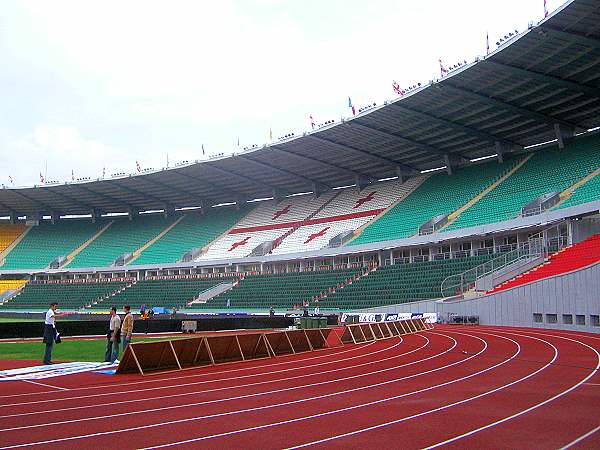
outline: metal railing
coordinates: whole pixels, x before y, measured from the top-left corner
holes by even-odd
[[[526,242],[522,243],[512,250],[501,254],[501,255],[482,264],[459,274],[452,275],[444,279],[440,286],[442,297],[448,297],[457,295],[461,295],[475,287],[477,280],[494,273],[508,266],[524,260],[528,260],[545,255],[549,247],[542,232],[540,234],[533,236]],[[557,240],[557,245],[559,244],[559,240]]]

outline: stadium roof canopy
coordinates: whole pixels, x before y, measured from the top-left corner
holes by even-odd
[[[458,68],[445,77],[413,90],[393,101],[367,109],[353,118],[321,127],[315,131],[229,156],[199,161],[191,164],[149,173],[113,177],[109,179],[13,189],[0,189],[0,215],[75,214],[188,207],[249,200],[369,182],[398,175],[407,176],[443,166],[456,167],[468,164],[474,159],[521,150],[529,146],[558,139],[559,143],[576,133],[600,126],[600,11],[597,0],[573,0],[541,22],[502,44],[497,50],[473,63]]]

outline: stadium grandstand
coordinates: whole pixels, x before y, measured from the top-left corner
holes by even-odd
[[[599,332],[597,299],[583,293],[577,303],[568,300],[582,291],[550,292],[561,279],[598,280],[600,255],[597,236],[600,232],[600,21],[593,1],[569,1],[560,10],[515,36],[496,50],[396,98],[301,135],[230,155],[200,160],[167,169],[86,181],[0,189],[0,311],[42,311],[50,299],[60,299],[64,309],[83,312],[106,311],[110,305],[155,306],[195,312],[258,312],[273,308],[282,313],[317,307],[324,311],[436,312],[440,315],[478,315],[482,323],[554,327],[544,319],[548,314],[584,317],[578,322],[561,322],[564,327]],[[496,315],[495,307],[510,297],[516,307]],[[557,298],[552,307],[543,305],[542,297]]]

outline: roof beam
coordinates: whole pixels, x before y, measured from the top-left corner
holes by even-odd
[[[200,201],[201,203],[205,203],[207,199],[199,195],[177,187],[169,185],[159,181],[155,180],[149,180],[145,178],[141,177],[136,181],[142,181],[147,184],[152,185],[158,185],[163,187],[169,190],[176,192],[185,196],[190,200],[195,201]]]
[[[24,194],[18,190],[11,190],[11,192],[33,203],[38,206],[43,206],[41,207],[46,208],[47,212],[51,212],[55,210],[55,208],[41,201],[39,201],[25,194]]]
[[[360,127],[380,135],[389,139],[399,141],[417,148],[424,151],[443,157],[449,154],[448,153],[437,148],[421,142],[413,140],[397,134],[381,130],[371,126],[351,121],[346,124],[352,127]],[[465,161],[470,161],[458,153],[454,153],[457,157]]]
[[[312,157],[295,153],[288,150],[284,150],[276,145],[271,145],[270,148],[272,149],[288,155],[291,155],[297,158],[306,160],[317,163],[321,165],[353,177],[357,176],[371,179],[375,179],[370,175],[349,169]]]
[[[598,88],[548,75],[536,71],[498,62],[491,60],[485,60],[484,64],[495,66],[500,69],[508,71],[515,75],[521,76],[525,77],[573,91],[585,94],[593,97],[600,98],[600,88]]]
[[[172,203],[171,201],[163,198],[158,197],[154,195],[139,191],[139,190],[126,186],[115,181],[112,180],[107,183],[112,183],[120,188],[129,192],[133,194],[138,195],[145,199],[155,201],[162,204],[164,206]]]
[[[541,24],[538,30],[538,34],[545,35],[547,34],[551,36],[563,37],[567,40],[574,41],[592,48],[600,48],[600,39],[595,38],[571,31],[559,30],[546,24]]]
[[[409,173],[421,173],[418,169],[409,165],[381,156],[365,151],[346,144],[342,144],[319,136],[311,135],[307,135],[306,138],[315,140],[335,147],[343,151],[359,155],[370,159],[379,163],[382,163],[387,166],[392,166],[392,168],[400,167],[403,170]]]
[[[1,208],[5,208],[8,212],[10,214],[16,211],[15,210],[15,209],[1,202],[0,201],[0,206]]]
[[[454,121],[447,120],[432,114],[423,112],[412,108],[409,108],[398,103],[392,103],[389,105],[398,110],[413,114],[430,121],[437,122],[455,130],[460,131],[468,135],[473,135],[493,143],[500,142],[511,147],[523,148],[523,146],[517,143],[470,126],[467,126]]]
[[[188,179],[193,180],[198,183],[208,188],[212,188],[216,187],[224,193],[232,196],[235,198],[245,195],[238,191],[233,190],[217,182],[212,181],[208,182],[198,177],[181,172],[176,169],[171,169],[176,173]]]
[[[245,155],[236,155],[235,157],[248,161],[254,164],[262,167],[268,169],[274,170],[286,175],[293,177],[306,183],[312,184],[323,185],[329,188],[333,188],[327,184],[304,176],[294,172],[284,169],[278,167],[273,165],[255,160]]]
[[[240,179],[242,179],[255,185],[268,190],[271,192],[279,189],[274,186],[246,176],[233,171],[231,169],[225,170],[221,168],[211,164],[205,161],[204,165],[216,171],[221,175],[228,177],[234,176]]]
[[[460,96],[469,97],[475,100],[487,103],[529,118],[548,125],[550,128],[554,129],[554,124],[559,123],[566,126],[582,130],[585,130],[586,128],[576,124],[560,119],[549,116],[549,115],[518,106],[508,102],[501,100],[460,87],[449,84],[447,80],[446,82],[437,85],[442,91],[446,90],[454,93]]]
[[[78,201],[80,200],[75,199],[69,195],[61,192],[59,192],[56,190],[48,190],[48,193],[49,192],[56,196],[66,199],[76,205],[80,205],[83,206],[88,209],[93,209],[97,207],[95,207],[83,201]]]
[[[133,205],[127,202],[107,194],[95,191],[85,186],[77,184],[74,184],[75,187],[107,200],[110,202],[120,206],[124,206],[131,210],[136,209]],[[112,207],[115,205],[111,206]]]

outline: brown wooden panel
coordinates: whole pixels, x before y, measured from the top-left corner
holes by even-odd
[[[278,356],[282,355],[295,353],[295,349],[291,345],[291,344],[286,335],[286,332],[275,332],[273,333],[266,333],[265,336],[269,343],[274,354]]]
[[[199,347],[203,344],[203,337],[194,337],[187,339],[177,339],[172,341],[172,344],[175,351],[182,367],[187,367],[195,365],[196,356],[198,352]]]
[[[269,357],[270,355],[267,348],[262,336],[262,333],[254,333],[250,334],[242,334],[238,335],[238,340],[243,353],[245,359],[251,359]]]
[[[291,330],[287,332],[288,336],[296,353],[303,352],[312,350],[307,339],[307,335],[303,332],[306,330]]]
[[[353,338],[352,334],[350,330],[350,326],[346,326],[345,328],[344,326],[344,331],[341,337],[341,341],[345,344],[355,343],[353,342],[355,342]]]
[[[325,341],[319,329],[307,329],[306,332],[308,338],[312,346],[313,350],[321,349],[326,347]]]
[[[213,359],[216,364],[224,362],[241,361],[244,359],[240,353],[238,345],[234,335],[222,335],[218,336],[207,336],[206,338],[212,354]]]
[[[358,325],[361,332],[364,336],[366,341],[372,341],[376,339],[376,338],[371,328],[368,323]]]

